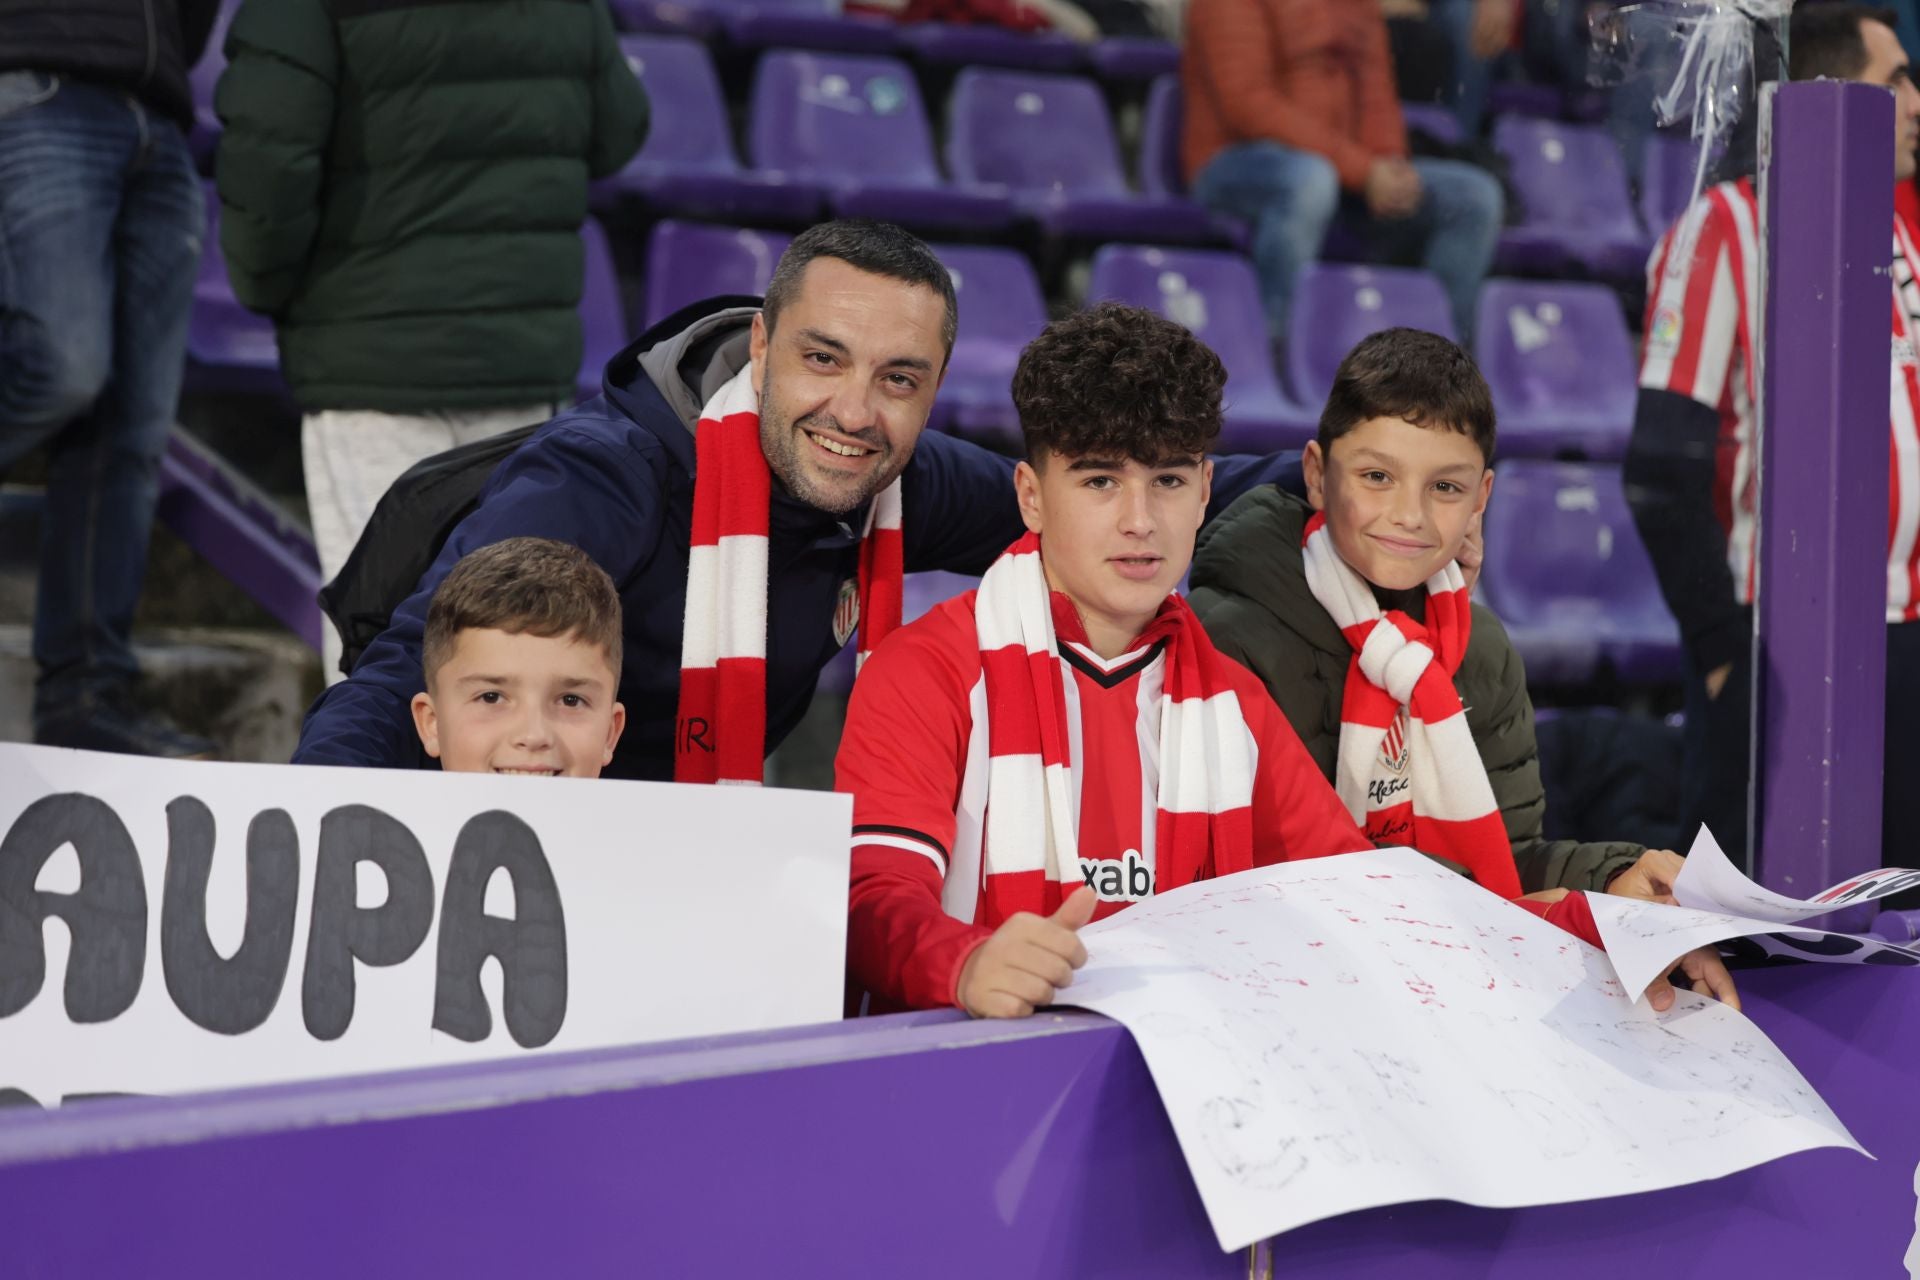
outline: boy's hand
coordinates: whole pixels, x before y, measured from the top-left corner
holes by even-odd
[[[1057,990],[1071,984],[1073,971],[1086,963],[1087,953],[1076,932],[1091,920],[1099,901],[1092,888],[1078,888],[1049,918],[1022,911],[1007,919],[963,964],[957,990],[958,1002],[973,1017],[1023,1018],[1052,1002]]]
[[[1648,850],[1636,861],[1611,880],[1605,891],[1609,894],[1674,905],[1673,886],[1685,862],[1684,858],[1671,850]]]
[[[1470,517],[1466,535],[1456,555],[1455,560],[1463,575],[1465,589],[1470,595],[1479,576],[1484,559],[1484,545],[1482,531],[1482,514],[1476,513]]]
[[[1676,967],[1681,970],[1695,992],[1713,997],[1737,1011],[1741,1006],[1733,980],[1718,952],[1711,946],[1696,949],[1681,957]],[[1673,988],[1668,976],[1661,976],[1648,986],[1646,993],[1651,1007],[1656,1011],[1663,1012],[1672,1006],[1675,998]]]

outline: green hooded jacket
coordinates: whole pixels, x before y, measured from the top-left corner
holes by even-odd
[[[237,299],[276,320],[283,372],[301,408],[419,413],[571,402],[581,359],[582,223],[588,211],[588,180],[618,172],[648,133],[648,100],[618,47],[604,0],[246,0],[231,25],[215,105],[224,125],[217,160],[221,244]]]
[[[1309,588],[1305,573],[1301,534],[1312,511],[1303,500],[1270,485],[1250,492],[1201,531],[1192,568],[1190,601],[1217,647],[1261,678],[1324,775],[1331,781],[1335,770],[1344,686],[1352,656],[1351,647]],[[1496,616],[1479,604],[1473,606],[1471,641],[1454,681],[1513,848],[1523,891],[1560,887],[1598,890],[1645,851],[1635,844],[1546,841],[1541,836],[1545,802],[1536,749],[1533,712],[1520,659]]]

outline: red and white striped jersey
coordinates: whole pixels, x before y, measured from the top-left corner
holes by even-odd
[[[983,665],[970,592],[946,602],[890,638],[863,670],[853,694],[836,764],[836,788],[854,794],[849,966],[856,980],[890,1004],[933,1008],[952,1003],[960,962],[1002,921],[992,907],[979,854],[956,836],[962,823],[979,823],[986,800],[985,753],[968,749],[986,727]],[[1128,653],[1108,662],[1086,647],[1073,606],[1054,596],[1059,651],[1073,674],[1062,688],[1077,794],[1080,871],[1100,896],[1097,918],[1169,888],[1155,848],[1160,771],[1160,709],[1166,659],[1152,627]],[[1252,830],[1255,865],[1364,849],[1368,844],[1258,678],[1224,655],[1220,660],[1253,742]]]
[[[1639,386],[1683,394],[1720,413],[1714,507],[1728,538],[1727,555],[1740,603],[1753,601],[1758,519],[1757,354],[1761,337],[1761,254],[1758,205],[1752,181],[1745,178],[1710,188],[1661,239],[1650,260],[1645,335]],[[1920,253],[1897,216],[1891,245],[1893,274],[1890,408],[1891,489],[1887,617],[1890,623],[1920,618],[1920,381],[1916,380],[1915,346],[1920,329]]]

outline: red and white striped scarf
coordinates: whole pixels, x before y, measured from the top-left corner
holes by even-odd
[[[1464,866],[1479,884],[1511,900],[1522,893],[1509,841],[1453,680],[1469,644],[1471,605],[1461,570],[1451,561],[1428,580],[1425,627],[1400,611],[1382,612],[1369,584],[1340,557],[1325,526],[1324,513],[1314,513],[1303,536],[1306,577],[1312,592],[1354,649],[1344,690],[1334,789],[1354,819],[1377,844],[1410,846]]]
[[[1077,762],[1070,758],[1064,683],[1075,679],[1057,650],[1050,589],[1042,567],[1039,536],[1029,532],[989,568],[975,597],[975,616],[985,688],[985,731],[972,734],[965,777],[985,768],[988,783],[983,816],[963,810],[958,816],[953,864],[981,866],[985,892],[975,920],[996,925],[1020,910],[1049,914],[1084,881],[1076,834]],[[1163,694],[1160,702],[1155,867],[1160,891],[1253,866],[1251,800],[1256,748],[1235,694],[1223,679],[1222,659],[1186,602],[1172,595],[1148,634],[1165,633]]]
[[[749,363],[704,406],[696,431],[696,469],[675,753],[676,782],[757,784],[762,782],[766,731],[766,658],[769,512],[772,478],[760,443],[759,408]],[[860,661],[901,621],[903,565],[900,484],[898,477],[873,501],[859,553],[858,585]]]

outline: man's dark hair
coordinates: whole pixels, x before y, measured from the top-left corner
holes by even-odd
[[[602,649],[617,683],[623,658],[622,608],[618,593],[606,571],[577,547],[551,539],[521,536],[477,548],[460,559],[436,589],[429,606],[423,638],[423,679],[430,685],[441,666],[452,656],[460,633],[469,629],[486,629],[543,637],[568,637]]]
[[[1820,78],[1849,79],[1859,76],[1868,58],[1861,24],[1874,21],[1894,30],[1897,22],[1892,12],[1875,6],[1851,3],[1812,4],[1802,3],[1795,6],[1790,19],[1787,45],[1790,79],[1797,81]]]
[[[1225,370],[1218,356],[1184,327],[1145,309],[1106,301],[1052,323],[1022,351],[1011,386],[1030,461],[1038,466],[1048,454],[1117,460],[1128,459],[1153,467],[1204,456],[1220,432]]]
[[[942,330],[945,357],[950,357],[957,333],[957,299],[951,275],[930,248],[917,237],[895,225],[868,219],[845,219],[813,225],[795,238],[779,259],[765,291],[762,312],[769,337],[776,326],[779,314],[797,295],[806,267],[817,258],[832,258],[869,273],[928,288],[942,299],[945,315]]]
[[[1485,463],[1491,464],[1495,442],[1495,416],[1490,389],[1470,355],[1456,343],[1428,331],[1401,327],[1382,330],[1362,340],[1341,362],[1321,416],[1317,439],[1324,454],[1335,441],[1358,426],[1375,418],[1399,418],[1420,427],[1451,430],[1470,437],[1480,450]]]

